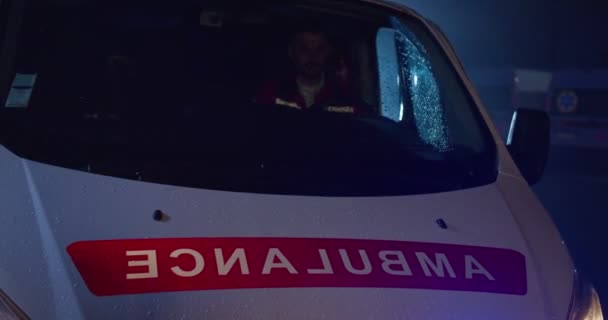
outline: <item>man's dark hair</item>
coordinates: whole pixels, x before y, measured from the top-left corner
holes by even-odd
[[[289,45],[292,45],[294,40],[296,39],[298,35],[305,33],[319,34],[325,36],[331,43],[331,40],[326,28],[320,23],[316,22],[305,22],[303,23],[299,23],[293,24],[289,29]]]

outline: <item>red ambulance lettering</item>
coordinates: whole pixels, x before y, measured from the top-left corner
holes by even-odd
[[[249,275],[249,268],[246,257],[245,252],[243,248],[236,248],[228,260],[229,261],[224,261],[224,258],[222,249],[217,248],[214,249],[216,260],[218,273],[220,276],[224,276],[228,274],[236,263],[238,260],[242,276],[243,275]]]
[[[323,267],[320,269],[308,269],[307,272],[309,274],[333,274],[334,272],[330,261],[327,253],[326,249],[319,249],[318,251],[322,264]]]
[[[354,268],[347,252],[345,249],[339,249],[339,252],[345,267],[349,272],[355,275],[363,275],[370,274],[372,270],[371,264],[369,259],[365,250],[358,250],[359,255],[362,263],[362,268],[358,269]]]
[[[412,273],[402,252],[400,251],[380,251],[379,257],[382,261],[381,265],[383,270],[387,273],[392,275],[396,275],[411,276]],[[401,267],[397,270],[392,269],[392,266],[396,266]],[[395,257],[391,259],[390,257]]]
[[[277,268],[283,268],[287,269],[290,274],[296,274],[298,273],[291,263],[287,259],[279,249],[275,248],[268,249],[268,251],[262,272],[262,274],[266,275],[271,273],[272,269]],[[277,258],[280,262],[274,262]]]
[[[469,255],[465,255],[465,268],[466,276],[465,274],[466,279],[472,279],[474,274],[479,274],[483,275],[488,279],[494,281],[495,279],[473,256]]]
[[[194,250],[190,249],[179,249],[171,252],[170,257],[173,258],[178,258],[183,255],[188,255],[192,257],[194,261],[194,267],[190,270],[184,270],[179,266],[175,266],[171,267],[171,271],[175,274],[181,277],[193,277],[199,275],[203,270],[205,266],[204,260],[202,255],[198,252]]]
[[[426,277],[431,277],[434,275],[431,273],[431,269],[435,275],[442,278],[444,277],[444,268],[448,273],[451,278],[456,278],[455,274],[452,267],[445,254],[441,253],[435,253],[435,260],[433,261],[426,253],[422,252],[416,252],[415,254],[422,269]]]
[[[126,256],[131,257],[139,257],[144,256],[147,258],[144,260],[134,260],[128,261],[128,267],[147,267],[147,271],[142,273],[126,273],[126,279],[135,279],[158,278],[158,272],[156,258],[156,250],[136,250],[134,251],[126,251]]]
[[[393,288],[470,291],[522,295],[527,292],[526,266],[525,257],[516,251],[505,249],[429,243],[368,240],[281,238],[179,238],[173,239],[86,241],[70,244],[68,252],[88,287],[93,293],[100,296],[138,293],[197,290],[314,287]]]

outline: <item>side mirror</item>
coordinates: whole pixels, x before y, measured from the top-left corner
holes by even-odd
[[[511,124],[507,140],[507,147],[511,155],[523,176],[531,186],[536,184],[542,177],[547,160],[550,143],[550,119],[546,112],[538,110],[522,109],[518,109],[513,115]]]

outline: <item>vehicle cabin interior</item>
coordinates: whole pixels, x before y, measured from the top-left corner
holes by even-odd
[[[25,8],[16,46],[15,62],[11,64],[12,85],[2,89],[3,106],[0,110],[0,143],[20,157],[62,167],[128,179],[221,190],[291,194],[340,195],[386,195],[448,190],[496,178],[495,148],[488,131],[446,56],[422,24],[415,19],[365,2],[313,0],[279,1],[210,1],[194,0],[151,2],[142,1],[30,0]],[[356,100],[367,109],[364,115],[335,112],[304,112],[282,105],[257,103],[256,92],[268,81],[291,71],[293,64],[287,50],[296,32],[310,29],[324,33],[332,49],[324,76],[345,75]],[[428,179],[429,172],[438,179]]]
[[[26,42],[19,45],[20,53],[16,71],[20,73],[35,73],[38,79],[28,107],[33,110],[48,109],[51,104],[55,113],[60,109],[84,110],[117,115],[143,108],[146,112],[192,112],[199,108],[227,108],[250,103],[257,89],[268,79],[286,72],[291,67],[286,50],[295,30],[301,30],[313,24],[326,32],[334,49],[328,72],[334,72],[338,57],[348,62],[351,79],[361,98],[371,106],[378,107],[374,40],[378,27],[388,22],[381,16],[356,11],[350,12],[341,7],[295,5],[291,3],[272,2],[262,5],[238,3],[219,3],[192,7],[172,5],[139,7],[134,5],[74,6],[39,7],[27,16],[24,30]]]

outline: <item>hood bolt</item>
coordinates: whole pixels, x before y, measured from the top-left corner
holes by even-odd
[[[168,217],[160,210],[155,210],[153,214],[153,219],[156,221],[160,221],[158,222],[169,220],[167,219]]]
[[[441,218],[436,220],[437,225],[442,229],[448,229],[447,223],[442,219]]]

